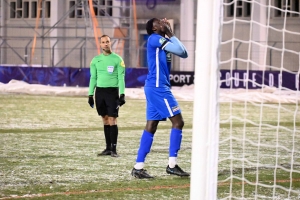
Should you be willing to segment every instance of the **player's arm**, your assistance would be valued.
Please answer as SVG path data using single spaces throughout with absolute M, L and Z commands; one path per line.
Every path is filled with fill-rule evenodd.
M 163 32 L 170 38 L 169 40 L 165 40 L 161 46 L 162 48 L 163 49 L 176 55 L 182 58 L 186 58 L 189 56 L 185 47 L 178 39 L 174 34 L 171 28 L 170 24 L 166 18 L 165 18 L 161 20 L 162 28 Z
M 184 45 L 180 42 L 176 36 L 172 36 L 168 42 L 167 40 L 162 44 L 161 48 L 176 55 L 182 58 L 187 58 L 188 56 L 187 50 L 186 49 Z
M 97 78 L 97 72 L 95 64 L 93 63 L 93 59 L 90 64 L 90 74 L 89 89 L 88 95 L 91 96 L 95 95 L 94 94 L 94 90 L 96 86 Z

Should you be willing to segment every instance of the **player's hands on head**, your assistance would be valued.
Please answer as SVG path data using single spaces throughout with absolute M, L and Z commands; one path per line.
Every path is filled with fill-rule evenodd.
M 162 30 L 161 28 L 162 32 L 164 32 L 168 37 L 172 37 L 174 35 L 171 28 L 169 21 L 165 18 L 163 19 L 161 19 L 161 26 Z
M 119 98 L 117 104 L 119 105 L 117 106 L 121 106 L 120 107 L 126 103 L 125 98 L 125 94 L 121 94 Z
M 172 32 L 171 26 L 169 21 L 165 18 L 161 19 L 161 20 L 166 28 L 171 32 Z
M 94 99 L 92 95 L 89 95 L 88 100 L 88 102 L 92 109 L 94 106 Z

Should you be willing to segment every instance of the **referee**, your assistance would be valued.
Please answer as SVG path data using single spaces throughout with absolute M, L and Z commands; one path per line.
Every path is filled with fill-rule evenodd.
M 112 51 L 111 46 L 111 38 L 107 35 L 102 35 L 100 38 L 100 45 L 103 52 L 99 55 L 95 56 L 92 60 L 90 64 L 90 71 L 89 94 L 88 103 L 93 109 L 94 105 L 94 93 L 95 95 L 95 102 L 98 115 L 102 117 L 104 128 L 104 133 L 106 144 L 106 148 L 100 153 L 96 155 L 101 156 L 109 155 L 113 157 L 118 157 L 116 146 L 117 148 L 118 131 L 117 120 L 119 108 L 125 103 L 125 65 L 123 59 L 118 55 Z

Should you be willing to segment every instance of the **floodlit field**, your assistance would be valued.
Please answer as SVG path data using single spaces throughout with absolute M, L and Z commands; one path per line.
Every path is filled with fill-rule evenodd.
M 102 121 L 97 115 L 95 109 L 91 109 L 87 102 L 87 98 L 77 97 L 64 97 L 21 95 L 1 95 L 0 96 L 0 199 L 26 198 L 47 199 L 189 199 L 190 179 L 167 175 L 164 170 L 167 166 L 170 122 L 161 122 L 153 143 L 152 152 L 148 155 L 145 168 L 156 178 L 152 180 L 138 180 L 129 175 L 134 164 L 141 133 L 145 124 L 145 101 L 128 99 L 126 104 L 120 110 L 120 116 L 118 120 L 119 130 L 119 137 L 118 146 L 119 158 L 105 157 L 96 157 L 97 153 L 103 150 L 105 146 Z M 257 169 L 251 167 L 251 163 L 241 162 L 241 152 L 245 152 L 245 158 L 254 162 L 257 158 L 257 148 L 248 141 L 242 141 L 244 123 L 236 119 L 228 120 L 229 113 L 242 117 L 246 107 L 241 104 L 236 104 L 233 110 L 229 105 L 224 103 L 221 107 L 220 116 L 222 122 L 220 128 L 220 149 L 218 198 L 227 198 L 230 191 L 239 198 L 243 190 L 246 198 L 252 198 L 255 187 L 248 183 L 242 184 L 240 179 L 233 177 L 245 177 L 251 181 L 255 180 Z M 275 145 L 279 142 L 283 146 L 290 147 L 293 141 L 298 145 L 294 152 L 294 163 L 293 180 L 288 179 L 291 172 L 280 169 L 277 170 L 278 182 L 274 181 L 274 169 L 266 167 L 258 167 L 260 175 L 260 182 L 269 185 L 278 184 L 287 189 L 292 184 L 293 191 L 290 195 L 290 199 L 297 199 L 297 194 L 300 190 L 300 165 L 299 156 L 300 140 L 299 135 L 292 136 L 288 134 L 290 129 L 299 128 L 300 117 L 299 111 L 295 112 L 295 105 L 285 104 L 285 108 L 289 111 L 281 110 L 281 121 L 287 122 L 281 124 L 280 133 L 280 141 L 276 141 L 273 131 L 267 131 L 259 141 Z M 191 152 L 193 103 L 188 101 L 180 102 L 185 122 L 182 145 L 182 149 L 179 153 L 179 164 L 185 171 L 190 171 L 191 163 Z M 286 149 L 278 149 L 279 156 L 275 156 L 272 148 L 261 146 L 260 153 L 263 158 L 259 159 L 261 163 L 268 162 L 273 159 L 289 170 L 291 163 Z M 263 122 L 276 126 L 278 110 L 271 108 L 266 108 Z M 248 128 L 247 139 L 257 143 L 258 139 L 258 124 L 245 123 Z M 255 122 L 260 110 L 254 105 L 248 105 L 247 117 Z M 258 187 L 262 200 L 273 195 L 272 190 L 264 190 Z M 289 192 L 282 189 L 276 192 L 277 197 L 288 197 Z M 231 162 L 228 158 L 230 150 L 232 156 L 238 158 L 235 162 Z M 234 186 L 230 187 L 229 181 L 233 178 Z M 241 164 L 244 164 L 246 170 L 241 170 Z M 293 123 L 295 116 L 297 121 Z M 249 144 L 243 146 L 243 142 Z

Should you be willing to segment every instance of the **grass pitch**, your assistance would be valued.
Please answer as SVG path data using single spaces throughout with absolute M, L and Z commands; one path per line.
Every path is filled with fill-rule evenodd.
M 189 199 L 190 179 L 167 175 L 165 171 L 168 160 L 169 133 L 171 124 L 168 120 L 160 123 L 154 141 L 151 152 L 147 157 L 145 169 L 156 178 L 152 180 L 139 180 L 132 177 L 130 173 L 134 164 L 141 134 L 145 124 L 145 101 L 128 99 L 126 103 L 120 110 L 120 116 L 118 120 L 119 131 L 118 148 L 119 158 L 105 157 L 97 157 L 96 154 L 105 148 L 102 120 L 97 114 L 95 109 L 90 108 L 87 102 L 87 98 L 79 97 L 64 97 L 13 95 L 0 95 L 0 199 L 137 199 Z M 221 104 L 220 115 L 221 123 L 220 130 L 219 175 L 218 198 L 227 198 L 231 195 L 240 198 L 253 198 L 253 191 L 257 190 L 260 196 L 256 199 L 267 199 L 271 196 L 293 199 L 297 199 L 300 187 L 299 158 L 300 139 L 298 134 L 290 134 L 293 129 L 299 130 L 300 115 L 294 105 L 284 105 L 280 112 L 279 138 L 274 133 L 278 123 L 278 111 L 272 107 L 265 106 L 264 115 L 260 119 L 263 123 L 264 130 L 258 135 L 260 124 L 258 119 L 260 112 L 256 105 L 248 105 L 247 111 L 244 104 L 234 104 L 234 108 L 228 104 Z M 185 122 L 182 144 L 178 160 L 181 167 L 187 171 L 191 169 L 191 153 L 193 102 L 179 102 Z M 269 186 L 276 185 L 280 186 L 275 192 L 267 187 L 256 187 L 252 184 L 256 179 L 259 171 L 259 183 Z M 284 169 L 291 169 L 289 148 L 292 142 L 299 144 L 292 152 L 294 160 L 292 172 Z M 277 169 L 274 176 L 274 168 L 268 168 L 267 163 L 277 163 L 282 167 Z M 250 142 L 268 144 L 260 146 L 259 152 L 262 158 L 257 157 L 258 148 Z M 252 123 L 243 121 L 243 113 L 247 113 L 247 117 Z M 255 168 L 252 164 L 258 162 L 266 165 Z M 240 118 L 230 119 L 229 113 Z M 272 145 L 287 147 L 272 149 Z M 293 193 L 287 191 L 292 186 Z M 242 131 L 247 125 L 247 132 Z

